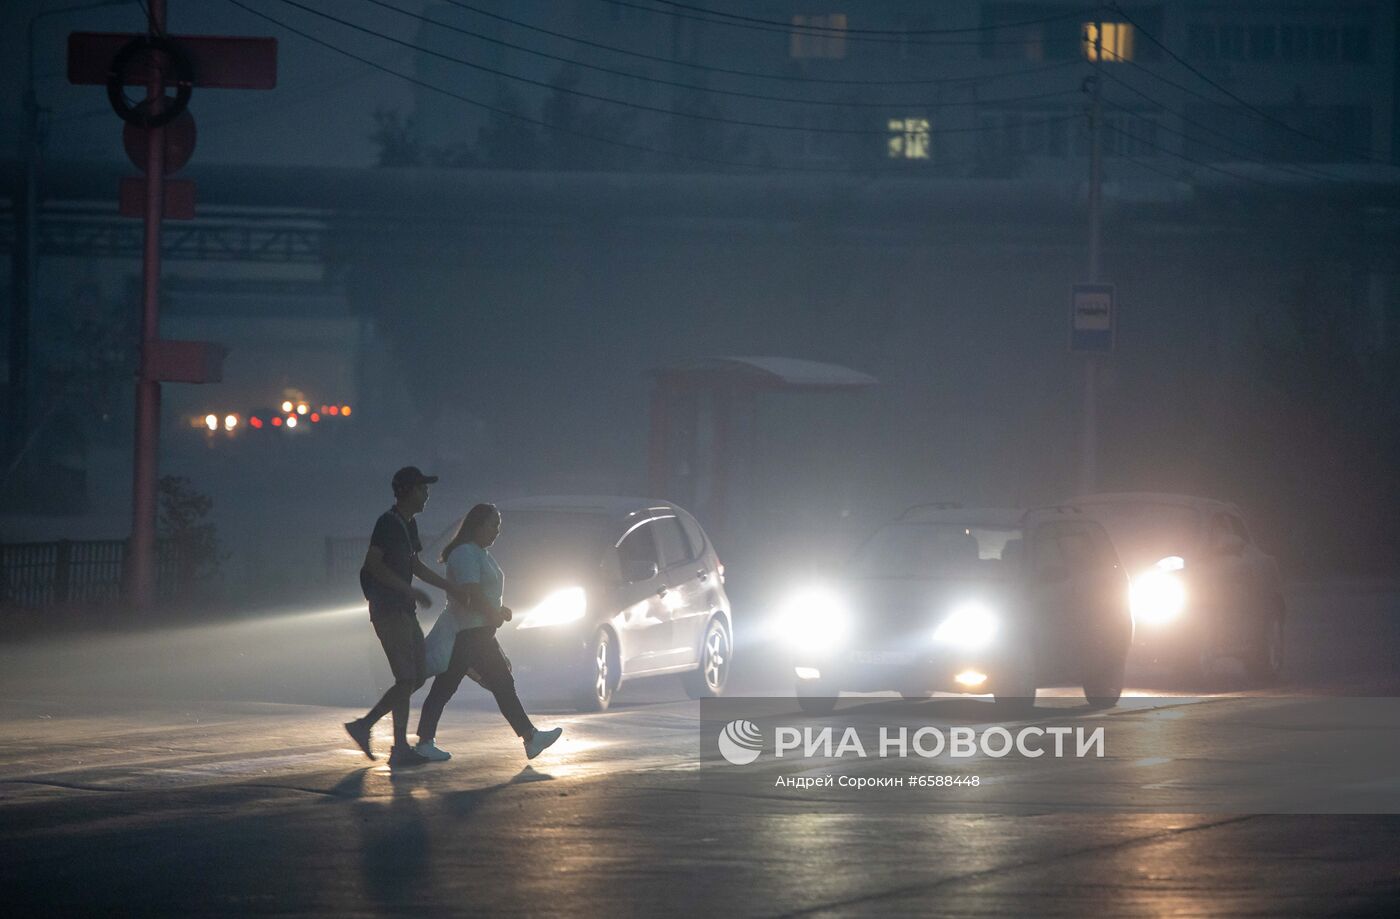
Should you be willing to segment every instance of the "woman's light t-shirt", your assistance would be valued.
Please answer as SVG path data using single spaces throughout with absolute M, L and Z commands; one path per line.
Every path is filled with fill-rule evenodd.
M 504 576 L 494 557 L 484 548 L 473 542 L 460 545 L 449 554 L 447 561 L 447 575 L 450 580 L 459 584 L 475 583 L 480 585 L 483 595 L 497 609 L 503 603 Z M 457 616 L 462 628 L 484 627 L 489 624 L 484 613 L 477 610 L 463 611 L 454 599 L 449 599 L 448 608 Z

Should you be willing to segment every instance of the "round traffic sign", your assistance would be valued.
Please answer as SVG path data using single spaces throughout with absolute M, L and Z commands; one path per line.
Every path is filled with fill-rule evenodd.
M 164 174 L 168 175 L 176 172 L 187 164 L 196 146 L 197 134 L 195 122 L 189 111 L 185 110 L 173 120 L 164 126 Z M 123 146 L 129 158 L 139 171 L 145 172 L 150 130 L 129 122 L 123 127 Z M 136 109 L 149 105 L 148 101 L 143 101 Z

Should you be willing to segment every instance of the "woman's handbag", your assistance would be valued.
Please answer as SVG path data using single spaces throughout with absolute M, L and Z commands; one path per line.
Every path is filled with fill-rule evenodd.
M 451 611 L 444 609 L 425 638 L 426 675 L 435 676 L 446 671 L 450 662 L 459 626 L 456 617 Z

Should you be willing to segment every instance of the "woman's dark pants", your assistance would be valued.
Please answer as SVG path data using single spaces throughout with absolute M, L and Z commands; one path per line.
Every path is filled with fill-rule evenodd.
M 501 712 L 519 737 L 529 740 L 535 730 L 518 697 L 508 661 L 495 637 L 493 627 L 464 629 L 457 634 L 447 669 L 434 679 L 428 695 L 421 708 L 418 735 L 419 742 L 432 741 L 445 706 L 469 671 L 473 671 L 478 682 L 492 693 Z

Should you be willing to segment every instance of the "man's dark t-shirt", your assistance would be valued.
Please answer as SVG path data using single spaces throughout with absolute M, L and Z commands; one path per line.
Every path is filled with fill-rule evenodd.
M 413 575 L 413 559 L 422 548 L 415 519 L 406 522 L 392 507 L 377 519 L 369 544 L 381 548 L 385 565 L 404 581 L 411 584 Z M 371 618 L 399 614 L 414 615 L 415 601 L 398 590 L 382 583 L 362 567 L 360 574 L 361 588 L 368 602 Z

